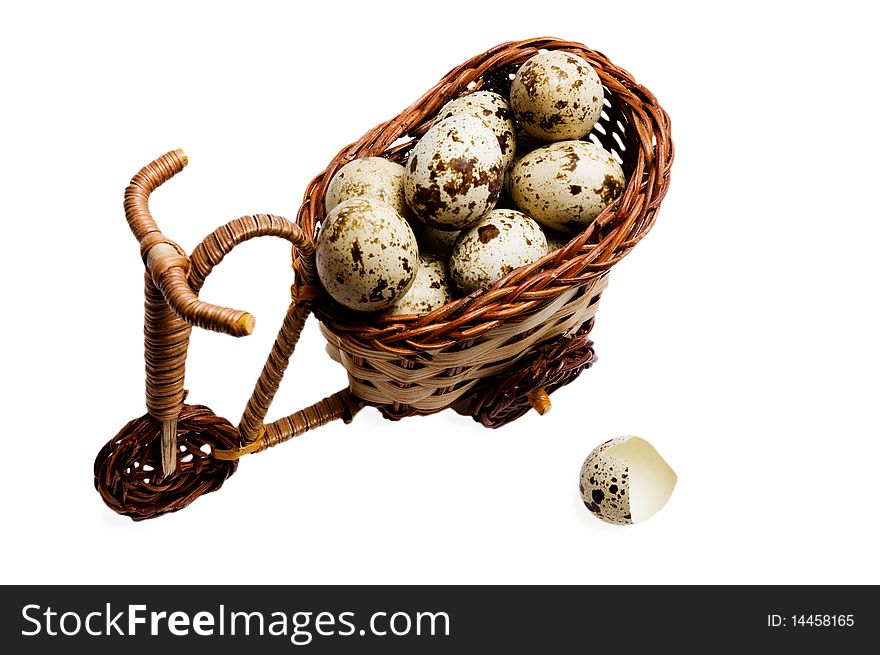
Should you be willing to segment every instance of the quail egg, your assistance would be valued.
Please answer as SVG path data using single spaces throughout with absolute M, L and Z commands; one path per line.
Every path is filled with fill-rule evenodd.
M 626 181 L 621 167 L 610 153 L 593 143 L 574 140 L 549 144 L 526 155 L 515 164 L 510 177 L 510 193 L 516 205 L 546 227 L 568 233 L 579 232 L 588 226 L 604 208 L 622 194 Z
M 461 233 L 460 231 L 451 231 L 441 230 L 422 224 L 422 231 L 416 235 L 421 237 L 420 243 L 424 250 L 429 252 L 446 254 L 448 256 Z
M 665 505 L 672 493 L 678 477 L 651 444 L 642 438 L 632 436 L 612 439 L 595 448 L 585 460 L 580 473 L 580 493 L 585 506 L 596 516 L 606 522 L 617 524 L 629 524 L 647 520 Z
M 547 252 L 551 253 L 565 247 L 570 242 L 570 236 L 551 231 L 546 230 L 544 231 L 547 242 Z
M 503 188 L 505 192 L 510 193 L 510 178 L 514 165 L 526 155 L 536 149 L 545 145 L 545 143 L 522 130 L 520 130 L 517 136 L 516 145 L 516 150 L 510 167 L 506 170 L 504 180 Z
M 454 299 L 451 280 L 449 274 L 447 258 L 443 255 L 426 253 L 420 255 L 420 265 L 413 284 L 404 296 L 394 303 L 386 312 L 391 315 L 412 314 L 425 314 L 443 306 Z
M 325 219 L 317 240 L 315 257 L 318 276 L 326 291 L 339 303 L 351 309 L 362 311 L 375 311 L 389 307 L 407 292 L 415 279 L 419 264 L 418 251 L 415 236 L 409 225 L 392 206 L 376 198 L 362 197 L 345 201 L 336 206 Z
M 404 183 L 406 199 L 410 207 L 421 220 L 431 227 L 454 231 L 471 226 L 495 205 L 501 190 L 504 172 L 502 155 L 498 140 L 479 118 L 465 114 L 458 114 L 435 123 L 418 142 L 409 156 Z
M 356 197 L 376 197 L 390 205 L 402 216 L 406 216 L 408 212 L 404 194 L 403 183 L 405 171 L 402 165 L 381 157 L 367 157 L 354 160 L 341 167 L 333 177 L 328 185 L 325 198 L 325 209 L 328 213 L 341 202 Z
M 451 101 L 442 107 L 437 117 L 438 121 L 455 115 L 464 114 L 476 116 L 495 134 L 498 139 L 501 150 L 504 170 L 508 169 L 512 163 L 516 149 L 516 129 L 511 108 L 507 101 L 498 93 L 487 91 L 477 91 Z
M 509 209 L 519 211 L 518 207 L 516 205 L 513 201 L 509 193 L 502 191 L 496 204 L 494 209 Z
M 517 268 L 534 262 L 547 254 L 545 236 L 537 223 L 521 212 L 505 209 L 497 209 L 490 212 L 473 227 L 460 237 L 453 249 L 450 261 L 450 271 L 455 284 L 466 294 L 493 283 Z
M 512 84 L 510 94 L 511 105 L 521 127 L 530 134 L 545 141 L 556 141 L 568 139 L 579 139 L 585 136 L 600 118 L 604 103 L 604 92 L 599 76 L 590 64 L 577 55 L 562 51 L 551 51 L 538 54 L 526 61 L 518 70 Z

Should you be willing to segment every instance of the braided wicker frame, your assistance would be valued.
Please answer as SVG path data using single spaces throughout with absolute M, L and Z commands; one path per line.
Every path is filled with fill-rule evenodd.
M 260 214 L 240 217 L 211 232 L 187 258 L 182 248 L 162 233 L 148 208 L 149 194 L 185 168 L 189 159 L 178 149 L 156 159 L 136 174 L 126 190 L 124 204 L 127 221 L 139 244 L 145 267 L 145 323 L 144 332 L 147 414 L 130 422 L 99 451 L 94 464 L 94 485 L 106 504 L 115 511 L 139 521 L 182 509 L 202 494 L 218 489 L 237 468 L 237 459 L 245 454 L 261 451 L 337 419 L 349 422 L 364 404 L 345 389 L 291 415 L 265 425 L 264 420 L 319 290 L 304 283 L 314 276 L 308 260 L 313 257 L 313 242 L 297 225 L 279 216 Z M 207 277 L 232 249 L 245 241 L 262 236 L 284 237 L 303 258 L 298 283 L 292 287 L 292 302 L 238 427 L 217 416 L 203 405 L 184 405 L 185 365 L 192 325 L 238 337 L 251 334 L 256 320 L 246 312 L 204 302 L 197 297 Z
M 539 347 L 575 333 L 584 337 L 582 325 L 591 323 L 609 269 L 631 251 L 652 227 L 660 204 L 668 188 L 673 152 L 668 116 L 650 92 L 602 54 L 576 43 L 547 37 L 498 45 L 450 71 L 442 80 L 399 115 L 367 132 L 357 141 L 342 149 L 308 187 L 296 220 L 306 234 L 317 235 L 324 217 L 326 187 L 338 169 L 356 157 L 383 156 L 402 163 L 445 103 L 461 95 L 484 88 L 507 96 L 515 69 L 542 49 L 567 51 L 583 57 L 595 68 L 606 90 L 606 105 L 601 120 L 587 137 L 618 156 L 628 181 L 624 193 L 565 247 L 528 266 L 516 269 L 491 286 L 422 316 L 363 316 L 324 298 L 315 305 L 331 356 L 346 367 L 352 392 L 391 418 L 435 412 L 451 406 L 494 428 L 522 414 L 504 409 L 505 404 L 516 406 L 535 388 L 499 395 L 492 392 L 518 371 L 534 368 Z M 585 366 L 594 360 L 590 345 L 590 357 L 574 357 Z M 551 369 L 556 365 L 542 358 L 543 365 Z M 497 407 L 485 405 L 490 396 Z M 559 353 L 571 351 L 562 344 Z
M 340 418 L 348 423 L 366 403 L 376 405 L 390 420 L 452 408 L 494 428 L 516 419 L 533 406 L 542 414 L 550 407 L 549 393 L 574 379 L 596 360 L 589 334 L 610 267 L 627 254 L 650 229 L 668 185 L 673 153 L 668 117 L 650 92 L 602 55 L 574 42 L 543 38 L 499 45 L 454 69 L 409 108 L 342 150 L 309 185 L 295 223 L 277 216 L 258 214 L 237 218 L 214 231 L 187 256 L 184 250 L 161 232 L 148 207 L 150 194 L 188 165 L 183 151 L 170 151 L 137 172 L 125 192 L 125 212 L 145 265 L 145 354 L 147 414 L 130 422 L 100 450 L 94 465 L 94 484 L 107 506 L 138 521 L 182 509 L 202 494 L 218 489 L 236 469 L 239 457 L 263 450 Z M 470 90 L 491 89 L 506 95 L 516 67 L 542 49 L 561 49 L 580 55 L 593 65 L 606 88 L 606 111 L 589 138 L 620 157 L 628 182 L 623 194 L 563 248 L 526 267 L 516 269 L 495 284 L 425 315 L 384 317 L 347 312 L 324 294 L 315 274 L 314 243 L 322 221 L 327 184 L 340 167 L 355 158 L 378 155 L 402 162 L 444 103 Z M 291 242 L 295 275 L 291 304 L 237 428 L 202 405 L 184 405 L 185 361 L 193 325 L 239 337 L 252 333 L 255 321 L 249 313 L 204 302 L 197 297 L 208 275 L 239 243 L 267 235 Z M 320 318 L 329 354 L 347 368 L 350 386 L 290 416 L 265 424 L 265 419 L 306 321 L 313 311 Z

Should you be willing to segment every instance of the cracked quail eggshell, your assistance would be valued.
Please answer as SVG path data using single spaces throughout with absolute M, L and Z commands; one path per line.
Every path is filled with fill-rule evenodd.
M 604 104 L 604 91 L 599 76 L 590 64 L 579 56 L 563 51 L 550 51 L 538 54 L 526 61 L 518 70 L 511 86 L 510 97 L 512 108 L 521 127 L 530 134 L 545 141 L 555 141 L 581 138 L 588 134 L 600 117 Z
M 528 153 L 513 166 L 510 179 L 510 194 L 518 207 L 546 227 L 566 233 L 575 233 L 583 230 L 610 204 L 623 193 L 626 182 L 621 166 L 608 151 L 590 142 L 573 140 L 554 143 Z
M 435 123 L 416 144 L 408 159 L 404 187 L 408 205 L 421 220 L 431 227 L 453 231 L 469 227 L 495 206 L 502 186 L 504 170 L 500 145 L 494 133 L 477 117 L 460 113 Z
M 507 101 L 500 94 L 489 91 L 477 91 L 451 101 L 442 107 L 437 117 L 438 121 L 455 115 L 464 114 L 476 116 L 496 135 L 501 150 L 504 170 L 511 166 L 516 150 L 516 126 L 513 120 L 513 112 Z
M 360 311 L 375 311 L 389 307 L 407 292 L 415 279 L 419 264 L 419 255 L 414 233 L 409 225 L 392 206 L 376 198 L 362 197 L 345 201 L 336 206 L 325 219 L 318 237 L 315 256 L 318 275 L 322 284 L 331 297 L 348 308 Z
M 325 207 L 327 214 L 343 201 L 358 197 L 376 197 L 390 205 L 402 216 L 406 216 L 409 210 L 406 204 L 403 183 L 405 172 L 403 165 L 381 157 L 367 157 L 354 160 L 341 167 L 333 177 L 328 185 L 325 198 Z
M 414 281 L 408 292 L 386 311 L 390 315 L 413 314 L 425 314 L 441 307 L 454 299 L 452 288 L 452 282 L 449 273 L 447 259 L 444 255 L 425 253 L 420 255 L 420 265 Z
M 492 211 L 459 238 L 453 249 L 450 261 L 450 270 L 454 283 L 466 294 L 493 283 L 517 268 L 534 262 L 547 254 L 546 239 L 539 225 L 523 213 L 507 209 L 497 209 Z
M 597 517 L 609 523 L 623 525 L 646 521 L 665 505 L 672 493 L 678 477 L 652 445 L 644 439 L 632 436 L 612 439 L 595 448 L 586 459 L 581 469 L 579 488 L 584 505 Z

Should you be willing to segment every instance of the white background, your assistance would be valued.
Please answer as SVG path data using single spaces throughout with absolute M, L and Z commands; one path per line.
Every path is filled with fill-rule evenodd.
M 878 583 L 877 547 L 878 379 L 877 40 L 863 3 L 682 5 L 594 2 L 476 3 L 184 3 L 154 1 L 147 3 L 25 3 L 0 12 L 2 271 L 3 451 L 0 579 L 4 582 L 467 583 Z M 188 249 L 222 222 L 249 212 L 272 212 L 293 217 L 306 184 L 340 148 L 407 105 L 459 62 L 502 41 L 548 34 L 582 42 L 606 54 L 654 91 L 672 118 L 677 155 L 669 194 L 653 231 L 614 271 L 593 332 L 601 362 L 553 397 L 554 410 L 493 432 L 451 412 L 392 423 L 365 409 L 350 426 L 337 424 L 247 459 L 221 490 L 172 515 L 138 525 L 107 510 L 92 487 L 93 456 L 126 421 L 143 413 L 142 265 L 122 213 L 122 190 L 136 169 L 169 149 L 185 147 L 191 166 L 156 194 L 152 207 L 163 230 Z M 237 422 L 288 303 L 289 251 L 282 241 L 263 240 L 238 249 L 207 283 L 203 297 L 255 313 L 258 330 L 247 340 L 194 331 L 188 370 L 190 398 Z M 600 523 L 581 505 L 576 484 L 581 461 L 597 443 L 626 433 L 648 438 L 678 473 L 679 484 L 667 507 L 645 524 L 622 528 Z M 273 409 L 273 418 L 294 411 L 346 385 L 344 370 L 326 357 L 316 322 L 311 321 Z

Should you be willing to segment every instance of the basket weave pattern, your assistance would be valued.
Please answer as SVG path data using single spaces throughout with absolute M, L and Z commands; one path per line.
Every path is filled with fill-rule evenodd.
M 624 194 L 602 212 L 593 224 L 561 249 L 528 266 L 514 271 L 492 285 L 424 316 L 365 317 L 345 309 L 326 297 L 315 302 L 314 311 L 321 321 L 331 357 L 345 366 L 353 394 L 376 406 L 389 418 L 432 413 L 454 405 L 460 412 L 476 414 L 460 402 L 464 396 L 481 397 L 523 368 L 533 365 L 538 347 L 577 333 L 595 314 L 598 298 L 607 283 L 607 270 L 623 258 L 650 229 L 668 186 L 673 153 L 668 117 L 651 93 L 603 55 L 577 43 L 548 38 L 502 44 L 451 70 L 440 82 L 399 115 L 367 132 L 356 142 L 344 148 L 310 184 L 296 220 L 306 234 L 316 235 L 324 218 L 324 201 L 327 185 L 339 168 L 355 158 L 383 155 L 401 163 L 445 103 L 461 95 L 482 88 L 507 96 L 515 69 L 542 49 L 567 51 L 583 57 L 595 68 L 606 90 L 606 106 L 599 123 L 587 137 L 619 157 L 628 181 Z M 495 398 L 497 403 L 518 402 L 516 397 Z
M 605 287 L 608 275 L 602 275 L 583 289 L 570 288 L 536 311 L 527 313 L 521 320 L 506 322 L 488 334 L 469 341 L 466 347 L 438 349 L 421 357 L 402 357 L 392 352 L 371 350 L 360 341 L 346 334 L 338 335 L 322 323 L 322 332 L 328 341 L 327 352 L 335 360 L 343 364 L 348 371 L 352 393 L 368 403 L 383 406 L 392 404 L 387 415 L 400 418 L 392 412 L 402 406 L 409 408 L 403 415 L 409 413 L 430 414 L 451 406 L 483 380 L 505 372 L 529 354 L 538 345 L 575 331 L 595 314 L 600 293 Z

